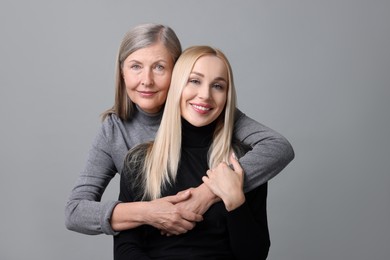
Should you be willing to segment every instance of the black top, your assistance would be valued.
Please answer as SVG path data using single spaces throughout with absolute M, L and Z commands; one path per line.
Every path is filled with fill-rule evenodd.
M 246 193 L 246 201 L 243 205 L 228 213 L 222 201 L 214 204 L 203 216 L 204 220 L 196 224 L 195 228 L 183 235 L 174 235 L 169 237 L 160 235 L 160 231 L 153 227 L 146 225 L 133 229 L 125 231 L 114 237 L 114 259 L 162 259 L 166 260 L 183 259 L 194 259 L 198 260 L 205 259 L 211 260 L 222 259 L 266 259 L 270 245 L 266 210 L 267 182 L 250 192 Z M 203 127 L 195 127 L 182 119 L 182 152 L 176 182 L 173 186 L 167 187 L 163 190 L 163 196 L 173 195 L 182 190 L 192 187 L 198 187 L 202 182 L 201 177 L 205 175 L 208 169 L 207 160 L 207 153 L 212 141 L 215 125 L 211 124 Z M 137 172 L 128 170 L 137 167 L 125 167 L 121 175 L 119 200 L 125 202 L 139 200 L 137 187 L 134 183 Z

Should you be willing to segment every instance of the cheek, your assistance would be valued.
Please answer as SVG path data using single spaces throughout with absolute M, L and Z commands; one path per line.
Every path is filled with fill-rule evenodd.
M 222 95 L 220 96 L 216 99 L 216 103 L 218 104 L 219 109 L 221 109 L 221 110 L 225 108 L 227 101 L 227 97 L 226 95 Z
M 187 89 L 185 87 L 180 98 L 180 107 L 181 111 L 185 111 L 187 103 L 188 102 L 186 102 L 188 98 L 186 97 L 186 93 L 188 92 L 184 91 Z
M 132 81 L 131 77 L 129 77 L 129 75 L 124 74 L 123 76 L 123 80 L 126 87 L 127 88 L 131 85 Z
M 131 73 L 127 71 L 126 71 L 122 74 L 123 76 L 123 80 L 126 87 L 127 88 L 131 88 L 137 85 L 138 85 L 139 80 L 137 75 Z
M 162 88 L 167 91 L 168 91 L 170 86 L 171 78 L 172 77 L 168 76 L 166 78 L 165 76 L 162 82 Z

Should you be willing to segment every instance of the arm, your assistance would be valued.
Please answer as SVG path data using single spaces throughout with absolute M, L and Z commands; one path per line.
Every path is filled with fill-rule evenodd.
M 126 198 L 122 197 L 118 198 L 123 202 L 118 204 L 115 208 L 111 220 L 113 230 L 122 231 L 134 228 L 143 225 L 149 225 L 161 230 L 165 233 L 178 235 L 186 232 L 194 228 L 196 222 L 203 221 L 203 216 L 177 207 L 174 204 L 186 199 L 191 195 L 189 190 L 178 195 L 165 197 L 151 201 L 127 202 Z
M 239 110 L 237 108 L 236 115 L 236 119 L 234 127 L 234 137 L 246 145 L 250 146 L 252 149 L 245 154 L 239 161 L 245 173 L 244 191 L 248 191 L 268 181 L 284 169 L 294 158 L 294 151 L 288 140 L 280 134 L 248 117 Z
M 294 158 L 294 151 L 291 145 L 285 137 L 273 130 L 255 121 L 247 116 L 237 109 L 234 133 L 234 137 L 252 148 L 244 156 L 240 158 L 240 163 L 244 170 L 245 174 L 244 191 L 248 191 L 266 182 L 275 176 L 287 166 Z M 190 189 L 192 195 L 189 199 L 179 203 L 179 206 L 200 214 L 204 214 L 212 204 L 220 200 L 219 196 L 215 196 L 204 183 L 198 187 Z
M 149 201 L 141 201 L 141 194 L 143 193 L 141 181 L 135 177 L 142 174 L 142 168 L 140 160 L 133 160 L 133 158 L 145 158 L 148 144 L 144 144 L 137 146 L 130 151 L 124 161 L 124 166 L 121 173 L 120 182 L 120 188 L 119 201 L 124 202 L 117 205 L 116 209 L 120 208 L 120 210 L 114 210 L 112 218 L 112 227 L 116 230 L 122 231 L 144 225 L 149 225 L 168 233 L 173 234 L 181 234 L 190 230 L 195 226 L 195 222 L 203 220 L 202 216 L 186 210 L 178 208 L 175 204 L 182 200 L 186 200 L 190 195 L 190 191 L 184 192 L 178 195 L 169 196 Z
M 120 203 L 120 201 L 114 201 L 100 202 L 101 198 L 107 186 L 118 170 L 119 164 L 123 164 L 124 159 L 128 151 L 125 137 L 121 135 L 122 128 L 112 118 L 108 117 L 103 123 L 101 128 L 93 143 L 92 147 L 89 152 L 86 166 L 84 170 L 80 175 L 72 191 L 65 208 L 65 224 L 68 229 L 78 232 L 92 235 L 104 233 L 110 235 L 116 235 L 120 231 L 136 227 L 146 222 L 151 225 L 158 226 L 162 229 L 166 228 L 167 232 L 178 233 L 182 233 L 193 228 L 194 224 L 189 222 L 201 221 L 202 217 L 183 208 L 174 207 L 173 204 L 188 198 L 188 194 L 181 195 L 164 199 L 164 203 L 150 203 L 148 208 L 136 203 Z M 155 214 L 153 219 L 150 216 L 150 212 L 155 212 L 162 209 L 162 214 Z M 159 222 L 161 219 L 165 221 L 163 226 Z M 115 143 L 115 152 L 112 148 Z M 161 215 L 165 215 L 164 219 Z
M 202 180 L 207 187 L 217 196 L 222 199 L 226 209 L 229 212 L 241 206 L 245 201 L 245 196 L 243 191 L 244 175 L 243 170 L 237 160 L 234 154 L 232 154 L 230 160 L 232 164 L 229 166 L 224 162 L 220 163 L 217 167 L 213 169 L 209 169 L 207 172 L 207 176 L 203 176 Z
M 267 189 L 267 182 L 244 195 L 243 188 L 244 177 L 243 170 L 237 160 L 233 157 L 230 158 L 234 171 L 225 163 L 221 163 L 214 169 L 209 170 L 206 175 L 202 179 L 204 182 L 217 196 L 221 197 L 227 211 L 227 224 L 229 232 L 229 238 L 231 247 L 234 254 L 237 259 L 266 259 L 270 245 L 268 228 L 266 207 Z
M 115 175 L 117 171 L 111 156 L 110 147 L 106 139 L 104 125 L 103 125 L 94 140 L 91 148 L 87 157 L 87 162 L 85 167 L 79 176 L 67 202 L 65 209 L 65 225 L 70 230 L 86 234 L 93 235 L 104 233 L 107 234 L 115 234 L 109 223 L 112 211 L 118 202 L 114 201 L 100 202 L 102 196 L 108 184 Z

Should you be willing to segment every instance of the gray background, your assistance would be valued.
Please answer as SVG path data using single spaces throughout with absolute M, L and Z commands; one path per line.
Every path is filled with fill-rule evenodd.
M 231 60 L 239 96 L 239 107 L 250 116 L 280 132 L 290 140 L 296 152 L 296 158 L 282 173 L 270 181 L 268 213 L 272 243 L 269 260 L 390 259 L 390 177 L 389 173 L 390 131 L 390 50 L 390 2 L 386 0 L 350 0 L 306 1 L 302 0 L 210 1 L 28 1 L 2 0 L 0 4 L 0 101 L 1 117 L 0 140 L 0 209 L 0 259 L 112 259 L 112 236 L 86 236 L 65 229 L 63 210 L 70 191 L 85 161 L 87 152 L 100 123 L 99 114 L 113 104 L 114 61 L 122 35 L 131 27 L 142 22 L 156 22 L 170 25 L 177 33 L 184 47 L 195 44 L 209 44 L 221 48 Z M 110 185 L 103 199 L 116 198 L 118 191 L 118 176 Z

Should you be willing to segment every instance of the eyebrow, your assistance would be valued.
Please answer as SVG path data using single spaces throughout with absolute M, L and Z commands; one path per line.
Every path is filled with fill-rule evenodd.
M 226 82 L 228 81 L 224 78 L 222 77 L 218 77 L 213 80 L 218 81 L 222 81 Z M 201 77 L 204 77 L 204 74 L 194 71 L 192 71 L 191 74 L 193 74 L 197 75 Z
M 158 60 L 154 62 L 153 63 L 153 64 L 158 63 L 168 63 L 168 61 L 161 59 L 159 60 Z M 132 60 L 127 61 L 130 62 L 142 63 L 142 62 L 136 59 L 132 59 Z

